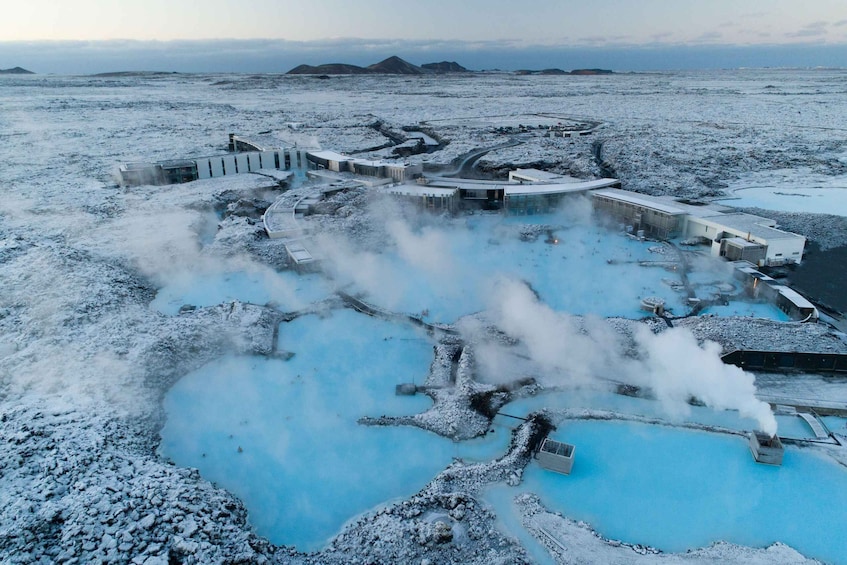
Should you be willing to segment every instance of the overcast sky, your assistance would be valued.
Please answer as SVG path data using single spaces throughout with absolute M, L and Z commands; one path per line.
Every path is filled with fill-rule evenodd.
M 417 0 L 250 0 L 8 0 L 0 12 L 0 68 L 19 65 L 40 72 L 84 73 L 117 70 L 236 71 L 284 71 L 299 63 L 346 62 L 366 64 L 395 53 L 418 64 L 447 58 L 473 68 L 579 67 L 587 65 L 627 70 L 751 66 L 847 66 L 847 0 Z

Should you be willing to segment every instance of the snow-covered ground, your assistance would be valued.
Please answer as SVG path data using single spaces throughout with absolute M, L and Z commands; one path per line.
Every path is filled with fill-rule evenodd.
M 220 154 L 230 133 L 268 132 L 287 142 L 353 152 L 381 145 L 387 139 L 369 126 L 379 120 L 392 130 L 421 125 L 447 145 L 410 159 L 445 164 L 473 149 L 501 144 L 516 135 L 521 144 L 487 153 L 480 165 L 496 174 L 512 166 L 540 166 L 578 176 L 598 175 L 597 149 L 628 189 L 700 199 L 727 197 L 732 184 L 791 170 L 830 188 L 847 173 L 847 108 L 841 71 L 748 71 L 583 77 L 529 77 L 495 73 L 472 77 L 341 77 L 320 81 L 308 77 L 221 75 L 165 75 L 107 78 L 47 76 L 2 77 L 0 84 L 0 278 L 0 560 L 12 563 L 113 561 L 142 563 L 269 562 L 297 563 L 420 562 L 516 563 L 531 558 L 516 540 L 496 529 L 497 516 L 482 502 L 485 485 L 521 482 L 532 423 L 517 428 L 507 451 L 494 461 L 453 463 L 425 484 L 385 494 L 404 497 L 367 512 L 370 500 L 348 510 L 358 512 L 322 552 L 310 554 L 269 542 L 238 496 L 250 497 L 224 482 L 169 463 L 160 435 L 165 424 L 164 396 L 234 356 L 249 363 L 285 363 L 285 324 L 294 309 L 343 317 L 330 291 L 357 270 L 335 269 L 336 281 L 292 277 L 282 244 L 265 239 L 258 213 L 281 193 L 273 178 L 246 175 L 165 187 L 117 188 L 114 175 L 119 163 Z M 449 322 L 484 305 L 489 314 L 460 323 L 468 347 L 458 361 L 456 392 L 432 390 L 436 409 L 412 423 L 447 434 L 471 436 L 486 420 L 470 422 L 469 398 L 508 399 L 496 386 L 517 376 L 554 377 L 566 368 L 559 356 L 518 344 L 513 355 L 498 355 L 492 343 L 511 343 L 489 327 L 493 320 L 513 339 L 543 338 L 504 304 L 476 297 L 441 318 Z M 644 555 L 641 547 L 609 542 L 524 495 L 514 506 L 529 532 L 548 546 L 550 534 L 569 550 L 553 550 L 558 561 L 801 562 L 804 558 L 783 545 L 752 549 L 726 544 L 679 555 Z M 388 243 L 406 263 L 437 272 L 438 259 L 402 242 L 439 242 L 439 235 L 423 225 L 395 225 L 378 214 L 365 215 L 367 195 L 352 193 L 336 197 L 313 222 L 333 245 L 345 240 L 359 260 Z M 845 351 L 844 337 L 821 325 L 798 325 L 741 316 L 688 318 L 674 322 L 696 338 L 713 340 L 723 348 L 776 346 L 808 350 Z M 554 279 L 538 282 L 539 303 L 515 275 L 501 284 L 550 327 L 584 336 L 565 349 L 585 372 L 598 368 L 578 350 L 606 343 L 612 364 L 626 362 L 613 348 L 657 344 L 639 328 L 663 329 L 664 324 L 609 320 L 610 331 L 597 321 L 565 318 L 545 308 Z M 545 137 L 542 132 L 504 133 L 497 126 L 512 125 L 512 117 L 547 113 L 603 125 L 589 135 L 573 138 Z M 784 215 L 825 248 L 847 241 L 845 224 L 828 216 L 804 213 Z M 844 382 L 803 379 L 805 397 L 844 396 Z M 760 394 L 792 395 L 798 387 L 777 379 L 763 379 Z M 381 304 L 415 314 L 420 306 L 401 293 L 396 302 Z M 508 242 L 509 253 L 531 246 L 539 257 L 550 252 L 542 243 Z M 450 359 L 439 368 L 437 351 L 429 373 L 450 378 Z M 473 382 L 474 358 L 485 383 Z M 249 443 L 231 456 L 250 458 Z M 685 338 L 674 345 L 692 353 Z M 662 363 L 648 354 L 639 363 Z M 438 462 L 458 453 L 449 447 Z M 842 452 L 825 451 L 843 463 Z

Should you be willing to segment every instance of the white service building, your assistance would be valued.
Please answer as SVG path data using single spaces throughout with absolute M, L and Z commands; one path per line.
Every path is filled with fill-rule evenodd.
M 804 236 L 778 229 L 774 220 L 754 215 L 730 211 L 725 207 L 718 208 L 710 205 L 693 205 L 676 201 L 672 198 L 651 196 L 624 190 L 593 190 L 595 209 L 605 212 L 634 229 L 663 238 L 675 237 L 696 238 L 711 245 L 711 255 L 726 257 L 729 261 L 746 260 L 758 266 L 775 266 L 801 262 L 806 240 Z
M 803 236 L 778 229 L 774 220 L 745 213 L 717 213 L 709 209 L 703 210 L 704 215 L 687 214 L 684 230 L 686 237 L 700 237 L 711 241 L 713 255 L 726 257 L 730 260 L 748 260 L 760 266 L 765 265 L 772 266 L 801 262 L 806 240 Z

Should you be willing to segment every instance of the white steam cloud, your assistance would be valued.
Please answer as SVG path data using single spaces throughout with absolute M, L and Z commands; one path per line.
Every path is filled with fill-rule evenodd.
M 756 420 L 761 430 L 771 435 L 777 434 L 777 423 L 769 405 L 755 397 L 754 376 L 735 366 L 724 364 L 720 358 L 720 347 L 716 342 L 707 341 L 699 345 L 693 333 L 686 329 L 675 328 L 655 335 L 644 327 L 639 327 L 635 336 L 642 355 L 642 361 L 635 367 L 639 375 L 630 374 L 632 381 L 650 387 L 668 411 L 672 413 L 682 410 L 681 416 L 687 414 L 689 407 L 687 401 L 692 395 L 714 409 L 736 409 L 743 416 Z
M 772 435 L 776 433 L 777 423 L 768 404 L 756 398 L 753 376 L 736 367 L 725 365 L 719 358 L 719 344 L 707 342 L 700 346 L 691 331 L 675 328 L 656 335 L 643 326 L 634 333 L 639 355 L 634 359 L 623 355 L 620 340 L 608 326 L 600 321 L 590 319 L 580 326 L 572 316 L 557 312 L 538 300 L 525 283 L 511 279 L 504 279 L 496 282 L 493 302 L 490 309 L 494 322 L 509 335 L 522 341 L 542 370 L 567 376 L 572 384 L 582 384 L 593 379 L 623 375 L 629 383 L 649 388 L 672 417 L 685 416 L 690 410 L 688 399 L 695 397 L 714 409 L 736 409 L 742 415 L 756 420 L 761 430 Z

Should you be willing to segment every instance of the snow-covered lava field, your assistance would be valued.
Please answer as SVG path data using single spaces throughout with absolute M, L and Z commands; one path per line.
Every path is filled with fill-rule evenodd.
M 0 560 L 4 563 L 700 563 L 847 563 L 847 380 L 843 375 L 748 373 L 719 359 L 734 349 L 847 353 L 844 320 L 828 307 L 820 323 L 795 323 L 774 305 L 747 301 L 730 267 L 679 242 L 639 241 L 593 215 L 588 201 L 575 197 L 557 214 L 517 217 L 479 211 L 450 217 L 426 213 L 362 187 L 324 196 L 301 221 L 320 262 L 314 273 L 295 272 L 281 241 L 267 239 L 260 216 L 274 200 L 317 190 L 300 172 L 288 188 L 268 176 L 244 174 L 169 186 L 120 187 L 116 175 L 119 164 L 223 154 L 231 132 L 383 159 L 409 130 L 423 131 L 439 148 L 407 158 L 430 171 L 455 168 L 465 154 L 488 147 L 474 174 L 502 178 L 509 169 L 534 167 L 587 179 L 613 174 L 626 190 L 741 206 L 809 238 L 811 273 L 796 269 L 836 307 L 844 292 L 825 262 L 847 256 L 847 71 L 748 70 L 591 76 L 523 76 L 501 73 L 425 77 L 135 74 L 98 77 L 0 76 Z M 540 468 L 531 451 L 546 434 L 577 446 L 573 472 L 568 477 Z M 755 464 L 744 435 L 754 428 L 777 433 L 786 445 L 782 467 Z M 810 418 L 830 432 L 825 438 L 788 407 L 827 407 L 833 414 Z M 669 311 L 663 319 L 640 309 L 641 299 L 659 296 Z M 682 284 L 713 306 L 692 314 Z M 552 126 L 587 133 L 569 137 L 546 135 Z M 412 396 L 394 394 L 400 384 L 414 384 Z

